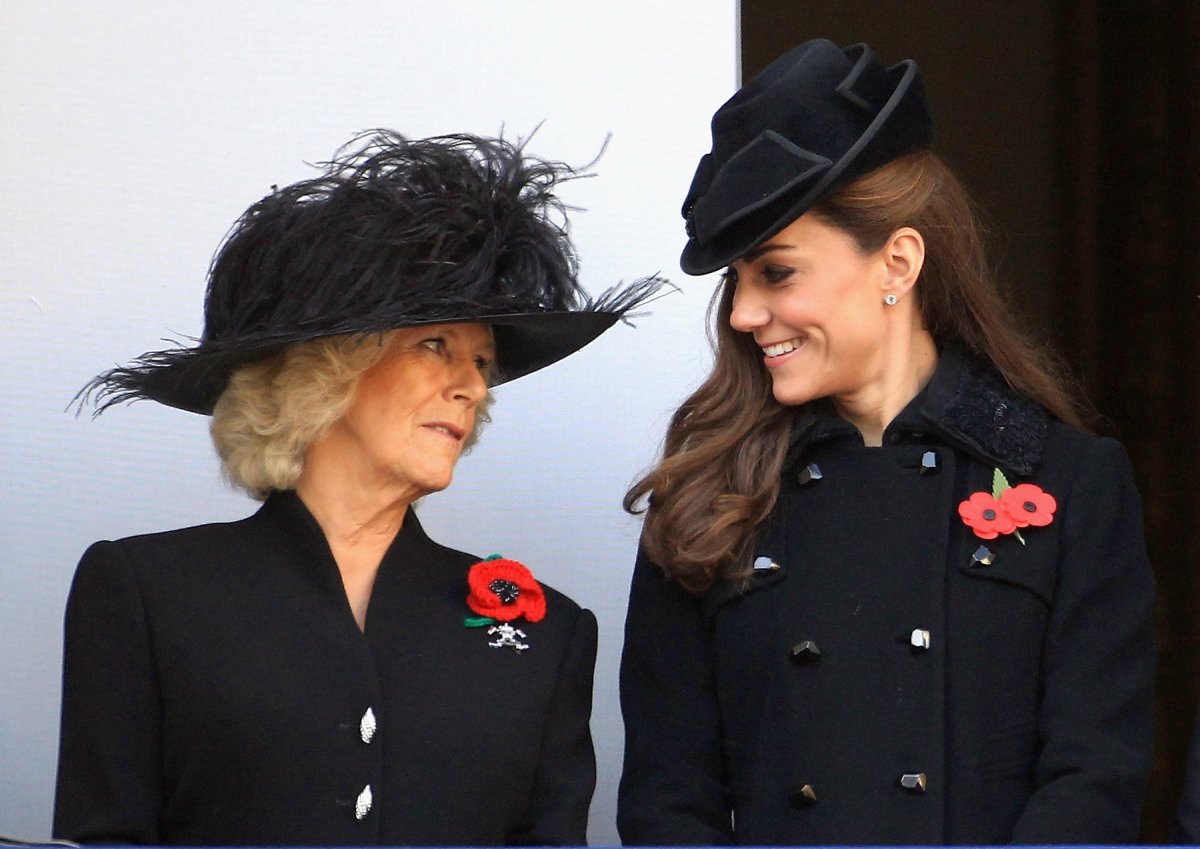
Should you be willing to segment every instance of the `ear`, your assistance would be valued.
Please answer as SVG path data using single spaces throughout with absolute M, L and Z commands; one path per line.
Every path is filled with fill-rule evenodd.
M 903 299 L 916 284 L 923 266 L 925 254 L 924 239 L 918 231 L 910 227 L 901 227 L 892 234 L 882 248 L 880 253 L 886 268 L 886 273 L 883 294 L 895 294 L 898 299 Z

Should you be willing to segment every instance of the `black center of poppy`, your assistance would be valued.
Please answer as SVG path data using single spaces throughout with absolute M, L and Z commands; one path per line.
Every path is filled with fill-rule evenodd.
M 520 594 L 520 589 L 518 585 L 511 581 L 500 579 L 496 579 L 489 584 L 489 589 L 497 595 L 504 604 L 513 604 Z
M 989 521 L 995 520 L 997 515 L 994 509 L 985 509 L 982 514 L 983 518 Z
M 1036 512 L 1037 508 L 1035 504 L 1031 501 L 1027 501 L 1022 504 L 1024 510 L 1031 513 Z

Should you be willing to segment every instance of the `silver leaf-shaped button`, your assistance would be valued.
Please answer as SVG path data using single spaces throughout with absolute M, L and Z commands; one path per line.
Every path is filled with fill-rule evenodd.
M 355 815 L 356 819 L 361 821 L 368 815 L 371 810 L 373 801 L 371 788 L 368 783 L 357 797 L 355 804 Z
M 360 736 L 363 742 L 367 744 L 371 743 L 377 728 L 377 722 L 372 708 L 368 707 L 360 721 Z

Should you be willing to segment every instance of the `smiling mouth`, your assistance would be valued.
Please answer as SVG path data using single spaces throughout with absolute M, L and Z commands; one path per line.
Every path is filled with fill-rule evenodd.
M 766 346 L 762 346 L 762 350 L 766 358 L 774 358 L 793 351 L 800 347 L 804 341 L 804 337 L 795 337 L 795 338 L 771 344 Z

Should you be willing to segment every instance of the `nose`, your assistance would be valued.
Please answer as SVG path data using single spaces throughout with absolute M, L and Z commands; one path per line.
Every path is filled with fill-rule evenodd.
M 757 295 L 751 286 L 740 284 L 736 284 L 733 294 L 729 322 L 734 329 L 740 332 L 751 333 L 769 323 L 770 315 L 762 298 Z
M 452 396 L 457 400 L 467 401 L 472 405 L 478 405 L 488 394 L 488 385 L 484 375 L 473 360 L 459 364 L 454 371 L 454 377 L 450 387 Z

